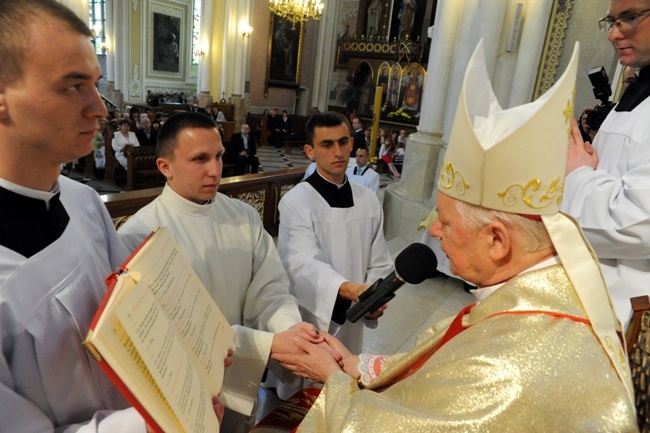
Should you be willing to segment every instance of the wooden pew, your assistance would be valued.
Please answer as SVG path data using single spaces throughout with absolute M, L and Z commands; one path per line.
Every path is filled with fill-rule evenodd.
M 307 142 L 305 125 L 310 116 L 291 116 L 291 133 L 282 137 L 285 154 L 292 154 L 292 147 L 297 147 L 302 148 Z
M 126 145 L 124 149 L 124 153 L 127 159 L 127 181 L 125 186 L 125 190 L 133 190 L 139 187 L 152 187 L 165 184 L 165 180 L 164 176 L 159 171 L 156 164 L 156 155 L 155 146 L 143 146 L 135 147 L 131 145 Z
M 300 167 L 264 173 L 260 173 L 238 176 L 222 179 L 219 188 L 219 192 L 246 202 L 255 208 L 259 213 L 265 228 L 272 236 L 276 236 L 278 232 L 279 220 L 278 204 L 285 192 L 301 181 L 306 167 Z M 117 193 L 103 194 L 101 197 L 115 223 L 119 227 L 128 217 L 153 200 L 162 192 L 163 187 L 157 187 L 142 190 Z

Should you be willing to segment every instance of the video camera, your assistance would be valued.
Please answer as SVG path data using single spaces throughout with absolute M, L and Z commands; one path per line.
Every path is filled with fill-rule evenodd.
M 585 118 L 585 122 L 591 131 L 598 131 L 603 122 L 615 104 L 608 99 L 612 93 L 609 79 L 603 66 L 600 66 L 589 69 L 588 76 L 593 87 L 594 96 L 601 102 L 593 108 L 582 114 Z M 584 130 L 581 120 L 579 126 L 584 141 L 592 141 L 592 137 L 589 136 L 588 132 Z

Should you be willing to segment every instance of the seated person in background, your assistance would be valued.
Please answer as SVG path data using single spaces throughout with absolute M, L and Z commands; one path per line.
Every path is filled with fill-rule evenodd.
M 250 133 L 250 128 L 248 124 L 243 124 L 241 128 L 241 132 L 232 134 L 230 143 L 226 147 L 226 152 L 223 158 L 227 161 L 235 163 L 235 175 L 241 175 L 245 174 L 245 167 L 248 163 L 251 167 L 251 174 L 258 172 L 259 166 L 259 160 L 256 154 L 255 138 Z
M 563 183 L 570 120 L 564 113 L 572 103 L 577 62 L 577 48 L 565 73 L 547 93 L 533 103 L 502 111 L 495 101 L 480 45 L 469 63 L 438 186 L 437 218 L 429 230 L 432 236 L 441 237 L 442 248 L 449 257 L 454 272 L 478 285 L 478 302 L 463 309 L 455 318 L 443 321 L 421 334 L 413 351 L 392 356 L 354 355 L 337 346 L 343 356 L 343 368 L 317 346 L 305 341 L 297 341 L 306 354 L 274 357 L 301 375 L 326 384 L 300 427 L 299 432 L 391 432 L 395 431 L 458 432 L 478 431 L 555 432 L 637 432 L 634 397 L 618 324 L 599 267 L 575 222 L 559 212 L 560 201 L 543 193 L 522 195 L 524 186 L 533 178 L 545 186 Z M 484 122 L 477 128 L 473 121 L 479 117 Z M 337 345 L 334 337 L 326 336 L 331 345 Z
M 291 120 L 290 119 L 286 110 L 285 109 L 282 113 L 282 117 L 280 120 L 280 127 L 282 136 L 285 136 L 291 134 L 292 130 Z
M 197 112 L 202 114 L 207 115 L 207 113 L 206 109 L 200 106 L 200 101 L 198 97 L 194 97 L 193 100 L 192 104 L 188 107 L 188 111 Z
M 392 139 L 386 139 L 384 143 L 381 147 L 379 151 L 379 159 L 383 160 L 389 168 L 392 174 L 395 178 L 399 179 L 401 176 L 399 172 L 395 166 L 393 160 L 396 153 L 396 142 Z
M 402 171 L 405 153 L 405 140 L 403 141 L 398 143 L 395 151 L 395 155 L 393 160 L 393 164 L 400 174 L 401 176 Z
M 322 342 L 315 327 L 301 322 L 296 299 L 289 294 L 289 283 L 271 236 L 265 231 L 259 215 L 250 205 L 217 193 L 221 177 L 223 147 L 214 120 L 202 114 L 187 112 L 173 115 L 160 130 L 157 151 L 157 165 L 168 181 L 161 195 L 134 215 L 120 228 L 119 234 L 131 251 L 157 226 L 169 227 L 197 274 L 235 330 L 233 362 L 226 372 L 220 400 L 232 410 L 240 410 L 237 405 L 239 391 L 252 387 L 255 394 L 270 356 L 278 350 L 297 350 L 293 342 L 294 337 L 300 335 L 315 342 Z M 220 432 L 246 432 L 251 428 L 255 415 L 244 417 L 228 409 Z M 272 367 L 278 376 L 290 375 L 273 362 Z
M 379 174 L 370 167 L 369 162 L 368 149 L 364 147 L 356 149 L 356 166 L 347 168 L 346 174 L 349 180 L 365 186 L 377 194 L 379 191 Z
M 148 117 L 144 117 L 140 119 L 141 129 L 137 130 L 135 134 L 140 146 L 145 146 L 156 145 L 157 135 L 159 131 L 152 129 L 152 122 Z
M 131 127 L 131 122 L 127 119 L 123 119 L 119 124 L 119 131 L 115 133 L 112 142 L 112 147 L 115 152 L 115 157 L 123 168 L 127 170 L 127 159 L 124 153 L 125 146 L 129 144 L 135 147 L 139 147 L 140 145 L 135 133 L 130 131 Z
M 222 110 L 218 109 L 217 108 L 216 121 L 221 122 L 226 122 L 227 120 L 225 115 Z
M 401 129 L 399 132 L 399 134 L 397 137 L 397 144 L 402 143 L 406 144 L 407 136 L 406 130 L 405 129 Z

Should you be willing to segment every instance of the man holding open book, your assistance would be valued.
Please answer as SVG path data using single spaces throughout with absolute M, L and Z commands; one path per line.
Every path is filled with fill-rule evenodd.
M 101 74 L 88 27 L 68 9 L 54 0 L 0 0 L 0 176 L 0 387 L 0 432 L 69 432 L 89 433 L 102 431 L 145 433 L 145 421 L 130 405 L 83 347 L 82 342 L 106 289 L 104 280 L 127 256 L 128 252 L 118 237 L 105 207 L 93 189 L 59 175 L 61 165 L 91 153 L 99 119 L 108 115 L 95 85 Z
M 182 250 L 188 258 L 193 268 L 235 331 L 233 363 L 226 371 L 220 397 L 227 408 L 221 432 L 249 431 L 255 419 L 254 406 L 259 385 L 271 354 L 288 350 L 297 351 L 293 337 L 300 336 L 316 343 L 323 341 L 314 325 L 302 323 L 296 299 L 289 294 L 289 282 L 271 237 L 264 229 L 259 215 L 250 205 L 217 193 L 221 177 L 224 148 L 213 120 L 201 114 L 186 112 L 173 115 L 160 130 L 157 145 L 158 167 L 168 181 L 161 195 L 134 215 L 120 229 L 120 236 L 132 250 L 157 226 L 170 228 Z M 269 366 L 277 376 L 294 377 L 275 363 Z

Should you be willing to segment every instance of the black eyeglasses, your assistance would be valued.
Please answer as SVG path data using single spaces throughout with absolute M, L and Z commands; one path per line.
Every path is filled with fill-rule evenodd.
M 626 14 L 615 18 L 611 17 L 607 17 L 603 18 L 598 21 L 599 25 L 599 29 L 604 32 L 609 33 L 614 25 L 616 24 L 619 30 L 622 31 L 628 30 L 636 26 L 639 22 L 643 16 L 650 12 L 650 9 L 647 9 L 636 13 Z

